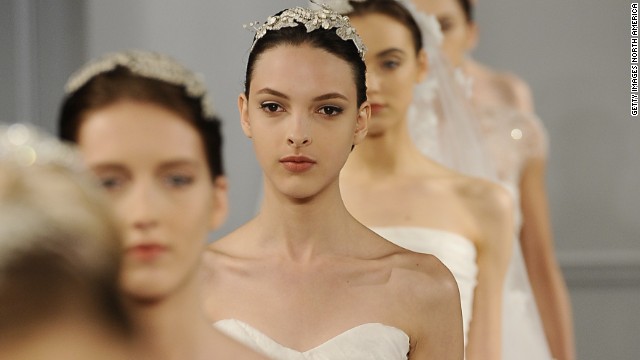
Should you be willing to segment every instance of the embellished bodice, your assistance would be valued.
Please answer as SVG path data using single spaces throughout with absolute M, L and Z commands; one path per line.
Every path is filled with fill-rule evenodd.
M 452 232 L 422 227 L 374 227 L 370 229 L 397 245 L 415 252 L 435 255 L 452 273 L 459 288 L 463 320 L 464 342 L 466 347 L 469 327 L 472 316 L 474 293 L 477 282 L 477 276 L 476 249 L 474 244 L 466 238 L 458 234 Z
M 242 321 L 234 319 L 226 319 L 215 322 L 214 327 L 247 346 L 273 359 L 284 360 L 327 360 L 331 359 L 370 360 L 406 360 L 409 352 L 410 344 L 408 335 L 400 329 L 379 323 L 366 323 L 352 328 L 339 334 L 317 346 L 305 351 L 300 351 L 289 348 L 277 342 L 259 330 Z

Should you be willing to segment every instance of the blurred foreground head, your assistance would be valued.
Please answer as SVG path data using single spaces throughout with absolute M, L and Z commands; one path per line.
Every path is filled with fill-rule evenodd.
M 96 185 L 82 171 L 73 151 L 67 147 L 32 127 L 20 124 L 0 125 L 0 358 L 40 359 L 42 355 L 48 359 L 104 358 L 121 358 L 124 339 L 131 331 L 128 319 L 120 303 L 117 288 L 120 244 L 118 232 L 109 209 Z

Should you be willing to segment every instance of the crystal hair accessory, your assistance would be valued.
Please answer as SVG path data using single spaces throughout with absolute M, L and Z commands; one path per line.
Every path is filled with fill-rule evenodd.
M 215 117 L 215 113 L 203 82 L 200 77 L 192 72 L 170 57 L 158 53 L 136 50 L 108 54 L 91 62 L 72 75 L 65 86 L 65 93 L 70 94 L 78 90 L 96 76 L 113 70 L 119 66 L 126 68 L 134 74 L 141 77 L 163 81 L 173 85 L 184 87 L 187 95 L 200 100 L 203 114 L 207 118 Z
M 81 169 L 81 162 L 77 153 L 69 146 L 59 141 L 52 136 L 42 132 L 36 128 L 30 125 L 20 123 L 10 124 L 0 124 L 0 161 L 7 161 L 21 166 L 25 166 L 49 164 L 55 164 L 78 170 Z
M 304 25 L 308 33 L 318 29 L 336 29 L 336 33 L 343 41 L 352 41 L 356 47 L 360 56 L 363 60 L 366 52 L 366 47 L 350 23 L 348 17 L 340 14 L 323 4 L 320 9 L 310 9 L 299 7 L 284 10 L 278 15 L 270 16 L 265 23 L 261 24 L 257 22 L 243 26 L 246 28 L 252 28 L 256 32 L 251 49 L 252 50 L 258 40 L 267 34 L 268 31 L 275 31 L 287 27 L 295 27 L 300 25 Z
M 364 2 L 368 0 L 350 0 L 352 1 L 346 0 L 326 0 L 325 5 L 328 7 L 341 14 L 346 14 L 351 12 L 355 9 L 351 6 L 350 2 Z

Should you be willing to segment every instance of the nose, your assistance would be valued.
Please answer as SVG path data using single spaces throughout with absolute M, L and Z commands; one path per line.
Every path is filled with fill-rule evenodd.
M 377 74 L 373 71 L 367 71 L 366 74 L 366 82 L 367 92 L 372 92 L 379 91 L 380 87 L 380 80 Z
M 301 115 L 299 116 L 295 116 L 292 120 L 287 138 L 287 144 L 291 147 L 297 148 L 304 147 L 311 145 L 312 141 L 311 133 L 310 128 L 310 120 L 305 116 Z
M 159 222 L 158 215 L 158 209 L 157 198 L 158 194 L 155 194 L 151 185 L 150 184 L 140 183 L 130 189 L 130 193 L 128 195 L 128 200 L 120 210 L 123 212 L 128 219 L 127 223 L 129 227 L 135 230 L 146 232 L 151 230 L 157 226 Z

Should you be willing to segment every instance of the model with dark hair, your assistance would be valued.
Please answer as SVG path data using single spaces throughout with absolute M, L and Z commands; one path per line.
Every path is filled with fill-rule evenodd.
M 340 195 L 339 175 L 353 147 L 358 147 L 366 136 L 371 108 L 366 99 L 364 46 L 347 18 L 325 8 L 314 10 L 294 7 L 275 15 L 258 27 L 247 66 L 245 90 L 238 99 L 242 130 L 251 139 L 264 176 L 264 200 L 257 216 L 246 224 L 210 246 L 206 259 L 211 272 L 208 283 L 211 294 L 207 299 L 207 311 L 218 328 L 275 359 L 463 359 L 463 348 L 459 296 L 454 278 L 442 263 L 432 256 L 408 251 L 382 238 L 357 221 L 347 210 Z

